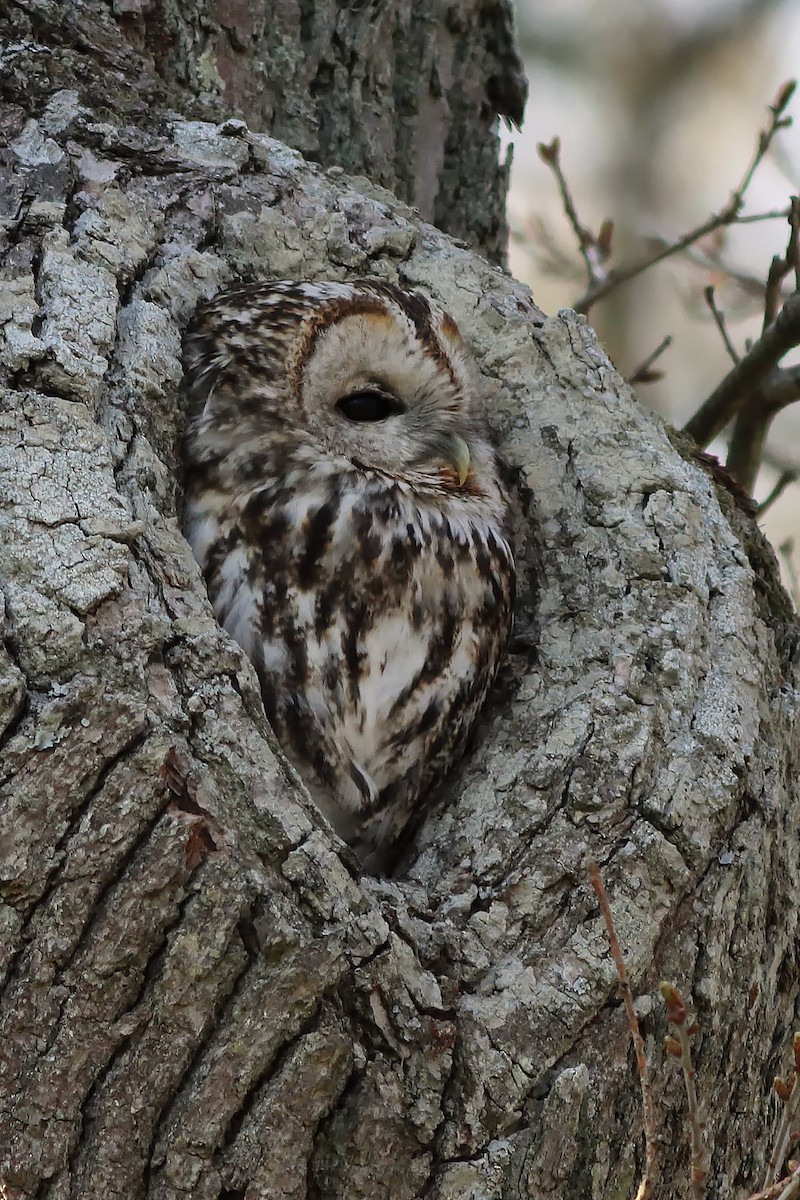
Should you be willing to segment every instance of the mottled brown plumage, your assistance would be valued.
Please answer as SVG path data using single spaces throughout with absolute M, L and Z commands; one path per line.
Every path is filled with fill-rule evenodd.
M 506 505 L 476 395 L 478 381 L 452 319 L 424 296 L 368 279 L 353 283 L 276 283 L 244 287 L 222 294 L 199 313 L 186 338 L 186 365 L 192 408 L 187 440 L 186 529 L 218 618 L 251 657 L 260 679 L 267 714 L 284 749 L 303 775 L 320 809 L 372 868 L 429 802 L 433 791 L 460 755 L 508 640 L 515 574 L 505 531 Z

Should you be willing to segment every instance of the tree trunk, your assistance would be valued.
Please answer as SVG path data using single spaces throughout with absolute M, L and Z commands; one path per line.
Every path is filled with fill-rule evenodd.
M 698 1074 L 716 1197 L 759 1181 L 770 1131 L 769 1079 L 788 1064 L 798 985 L 797 630 L 769 553 L 748 516 L 630 395 L 582 320 L 567 312 L 545 321 L 521 287 L 378 187 L 318 167 L 190 93 L 217 75 L 250 120 L 269 121 L 322 159 L 369 171 L 418 199 L 424 181 L 409 157 L 408 73 L 376 136 L 349 142 L 336 65 L 326 67 L 315 112 L 291 49 L 278 105 L 272 72 L 282 47 L 314 43 L 320 63 L 347 50 L 351 85 L 376 69 L 356 38 L 367 7 L 337 8 L 335 41 L 324 3 L 300 5 L 297 28 L 279 5 L 268 34 L 255 29 L 254 4 L 216 5 L 217 29 L 201 47 L 175 4 L 128 0 L 67 5 L 23 0 L 0 9 L 3 213 L 0 492 L 0 585 L 5 602 L 0 680 L 0 911 L 3 927 L 0 1014 L 0 1175 L 8 1198 L 298 1198 L 373 1200 L 619 1196 L 631 1194 L 643 1160 L 639 1095 L 606 937 L 584 873 L 589 859 L 601 861 L 644 1023 L 663 1141 L 660 1197 L 685 1196 L 688 1155 L 680 1080 L 660 1049 L 666 1023 L 651 998 L 665 975 L 691 995 L 699 1015 Z M 181 331 L 198 301 L 234 278 L 340 278 L 371 274 L 432 291 L 456 317 L 482 369 L 514 491 L 521 582 L 515 646 L 467 760 L 432 811 L 398 880 L 363 878 L 314 810 L 270 735 L 252 668 L 216 624 L 180 527 Z M 475 197 L 482 188 L 490 227 L 501 176 L 466 159 L 474 197 L 451 227 L 486 247 Z M 427 196 L 458 196 L 444 125 Z M 387 29 L 421 27 L 418 9 L 377 6 L 375 55 Z M 474 62 L 473 30 L 451 25 L 453 61 Z M 271 67 L 261 91 L 247 86 L 259 37 Z M 219 59 L 219 26 L 229 30 L 228 58 Z
M 214 111 L 243 117 L 252 129 L 263 129 L 326 167 L 335 166 L 389 189 L 450 235 L 465 240 L 496 261 L 504 262 L 508 232 L 505 215 L 508 166 L 498 164 L 497 115 L 519 125 L 527 92 L 524 75 L 514 44 L 510 0 L 353 0 L 346 4 L 329 0 L 261 4 L 248 0 L 168 0 L 160 6 L 149 0 L 115 0 L 114 8 L 130 38 L 151 54 L 162 79 L 176 79 Z

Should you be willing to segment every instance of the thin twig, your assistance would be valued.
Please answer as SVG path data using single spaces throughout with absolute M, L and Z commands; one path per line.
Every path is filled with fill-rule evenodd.
M 792 232 L 787 253 L 787 261 L 794 271 L 795 285 L 795 290 L 800 292 L 800 197 L 795 196 L 791 197 L 789 220 Z
M 726 348 L 734 364 L 739 363 L 739 356 L 728 335 L 724 314 L 717 306 L 715 296 L 715 290 L 713 286 L 709 285 L 704 290 L 704 298 L 713 316 Z
M 766 283 L 763 328 L 766 329 L 774 320 L 778 312 L 783 280 L 793 271 L 795 275 L 795 291 L 800 290 L 800 260 L 798 256 L 798 228 L 800 224 L 800 199 L 792 196 L 788 215 L 790 234 L 785 255 L 773 257 L 769 270 Z
M 695 1073 L 691 1057 L 691 1042 L 685 1027 L 680 1027 L 677 1031 L 682 1050 L 681 1061 L 690 1120 L 690 1132 L 692 1157 L 692 1191 L 697 1200 L 702 1200 L 705 1194 L 705 1185 L 707 1174 L 703 1144 L 703 1125 L 699 1118 L 699 1111 L 695 1083 Z
M 783 1109 L 768 1163 L 762 1187 L 766 1189 L 776 1181 L 785 1161 L 791 1140 L 793 1126 L 800 1103 L 800 1032 L 795 1032 L 793 1039 L 794 1069 L 790 1077 L 791 1081 L 775 1079 L 775 1089 L 783 1103 Z
M 774 320 L 779 310 L 782 297 L 782 286 L 786 273 L 784 259 L 777 255 L 773 257 L 768 271 L 764 293 L 764 311 L 762 323 L 762 331 L 766 329 Z
M 785 219 L 789 216 L 789 211 L 786 207 L 781 209 L 776 209 L 757 214 L 738 215 L 734 224 L 741 225 L 783 218 Z
M 720 215 L 715 215 L 677 240 L 666 244 L 659 250 L 643 257 L 627 267 L 613 269 L 607 273 L 604 282 L 589 288 L 578 298 L 573 306 L 576 312 L 586 314 L 592 306 L 618 286 L 631 280 L 662 261 L 679 253 L 704 236 L 725 224 L 730 223 L 728 219 L 723 220 Z
M 648 1200 L 655 1186 L 658 1149 L 651 1085 L 645 1051 L 626 968 L 609 903 L 598 865 L 592 861 L 587 868 L 589 880 L 597 896 L 600 908 L 606 927 L 610 947 L 615 964 L 620 992 L 625 1008 L 632 1042 L 634 1047 L 641 1090 L 644 1124 L 645 1148 L 645 1169 L 635 1200 Z
M 541 143 L 537 147 L 540 158 L 552 170 L 558 185 L 565 214 L 576 236 L 580 253 L 583 258 L 590 286 L 602 283 L 607 274 L 600 266 L 599 256 L 592 253 L 592 249 L 597 247 L 597 239 L 580 221 L 561 163 L 560 154 L 560 139 L 555 136 L 549 144 Z
M 725 261 L 719 252 L 707 252 L 699 247 L 689 247 L 683 254 L 684 260 L 706 272 L 724 276 L 726 283 L 734 283 L 748 297 L 763 302 L 765 287 L 764 279 Z M 787 291 L 786 298 L 791 293 Z
M 779 1193 L 778 1200 L 792 1200 L 800 1194 L 800 1169 L 794 1173 L 784 1189 Z
M 666 335 L 652 353 L 642 361 L 632 374 L 627 377 L 627 382 L 631 384 L 652 382 L 657 379 L 661 378 L 661 372 L 651 372 L 652 365 L 673 342 L 673 335 Z
M 660 991 L 665 1002 L 667 1019 L 675 1030 L 676 1035 L 665 1038 L 667 1052 L 680 1060 L 684 1081 L 690 1126 L 691 1164 L 691 1182 L 692 1194 L 695 1200 L 704 1200 L 708 1173 L 703 1142 L 703 1124 L 700 1118 L 698 1102 L 695 1085 L 695 1072 L 691 1055 L 691 1041 L 698 1029 L 697 1025 L 687 1026 L 687 1007 L 679 990 L 672 984 L 661 982 Z
M 552 232 L 539 216 L 535 215 L 527 219 L 525 229 L 517 231 L 512 229 L 511 234 L 512 240 L 519 243 L 528 253 L 536 259 L 539 269 L 571 282 L 582 281 L 584 273 L 576 261 L 571 249 L 567 250 L 559 244 Z
M 772 1185 L 768 1188 L 748 1196 L 745 1200 L 779 1200 L 786 1187 L 795 1180 L 800 1179 L 800 1165 L 798 1168 Z
M 757 169 L 767 152 L 772 141 L 779 130 L 791 124 L 791 119 L 784 116 L 787 107 L 797 87 L 795 80 L 789 80 L 780 87 L 777 95 L 770 108 L 772 119 L 768 128 L 760 133 L 752 160 L 743 177 L 739 186 L 733 194 L 728 207 L 735 205 L 737 212 L 741 207 L 745 193 Z
M 629 281 L 658 263 L 679 253 L 709 234 L 722 227 L 735 223 L 739 217 L 749 185 L 757 168 L 763 160 L 777 132 L 791 124 L 791 118 L 784 115 L 796 87 L 796 81 L 790 80 L 781 87 L 775 100 L 770 107 L 771 120 L 767 128 L 760 131 L 753 156 L 738 187 L 732 193 L 727 203 L 721 210 L 681 237 L 626 267 L 615 269 L 605 273 L 603 279 L 595 282 L 590 271 L 590 285 L 573 306 L 577 311 L 585 314 L 600 299 L 617 286 Z
M 757 516 L 761 518 L 790 485 L 797 481 L 800 476 L 800 470 L 796 469 L 783 471 L 776 483 L 767 496 L 758 506 L 757 511 Z

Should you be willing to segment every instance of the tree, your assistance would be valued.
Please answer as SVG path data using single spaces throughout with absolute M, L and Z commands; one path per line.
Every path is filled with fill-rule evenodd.
M 1 586 L 5 603 L 0 681 L 3 977 L 0 1023 L 0 1174 L 8 1197 L 432 1198 L 627 1195 L 642 1165 L 639 1101 L 615 976 L 585 864 L 601 861 L 657 1075 L 657 1118 L 678 1168 L 663 1171 L 660 1196 L 683 1195 L 684 1115 L 677 1079 L 661 1073 L 663 1019 L 649 1002 L 661 975 L 690 992 L 703 1028 L 697 1064 L 716 1194 L 725 1196 L 760 1173 L 771 1075 L 785 1064 L 797 997 L 798 823 L 797 628 L 768 550 L 749 516 L 685 444 L 634 401 L 581 317 L 543 318 L 521 286 L 367 178 L 347 178 L 343 166 L 393 186 L 451 232 L 499 258 L 503 177 L 494 152 L 496 112 L 518 117 L 521 100 L 506 5 L 306 4 L 280 7 L 259 27 L 256 7 L 19 0 L 1 9 L 4 225 Z M 521 583 L 516 643 L 471 753 L 431 812 L 400 878 L 363 878 L 315 812 L 273 742 L 251 667 L 216 625 L 180 528 L 181 331 L 198 301 L 235 277 L 342 277 L 372 273 L 431 290 L 449 307 L 477 355 L 515 494 Z M 233 106 L 327 164 L 326 171 L 231 115 Z

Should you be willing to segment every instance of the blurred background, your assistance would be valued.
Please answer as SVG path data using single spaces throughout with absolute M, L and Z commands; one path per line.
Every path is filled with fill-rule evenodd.
M 514 149 L 510 201 L 512 272 L 531 286 L 538 304 L 548 313 L 573 304 L 586 288 L 586 272 L 553 175 L 537 154 L 536 145 L 560 138 L 562 166 L 581 222 L 596 233 L 605 217 L 614 221 L 612 266 L 621 266 L 645 253 L 653 236 L 674 240 L 721 209 L 742 180 L 781 84 L 800 74 L 800 0 L 569 0 L 515 0 L 516 26 L 531 88 L 524 127 L 505 136 Z M 588 316 L 622 375 L 630 376 L 669 334 L 674 341 L 654 365 L 664 378 L 635 386 L 640 398 L 678 426 L 684 423 L 732 365 L 702 292 L 712 283 L 732 341 L 740 354 L 761 329 L 765 280 L 773 255 L 784 255 L 789 231 L 785 218 L 739 225 L 708 237 L 688 253 L 655 266 L 593 306 Z M 797 123 L 779 133 L 747 192 L 744 215 L 787 209 L 790 195 L 800 193 L 800 96 L 795 95 L 787 111 Z M 786 583 L 800 605 L 800 483 L 791 484 L 760 521 L 778 554 Z M 755 496 L 762 501 L 785 469 L 800 468 L 800 402 L 780 412 L 773 426 Z M 725 462 L 726 445 L 719 441 L 708 448 Z M 797 350 L 783 364 L 800 361 Z

